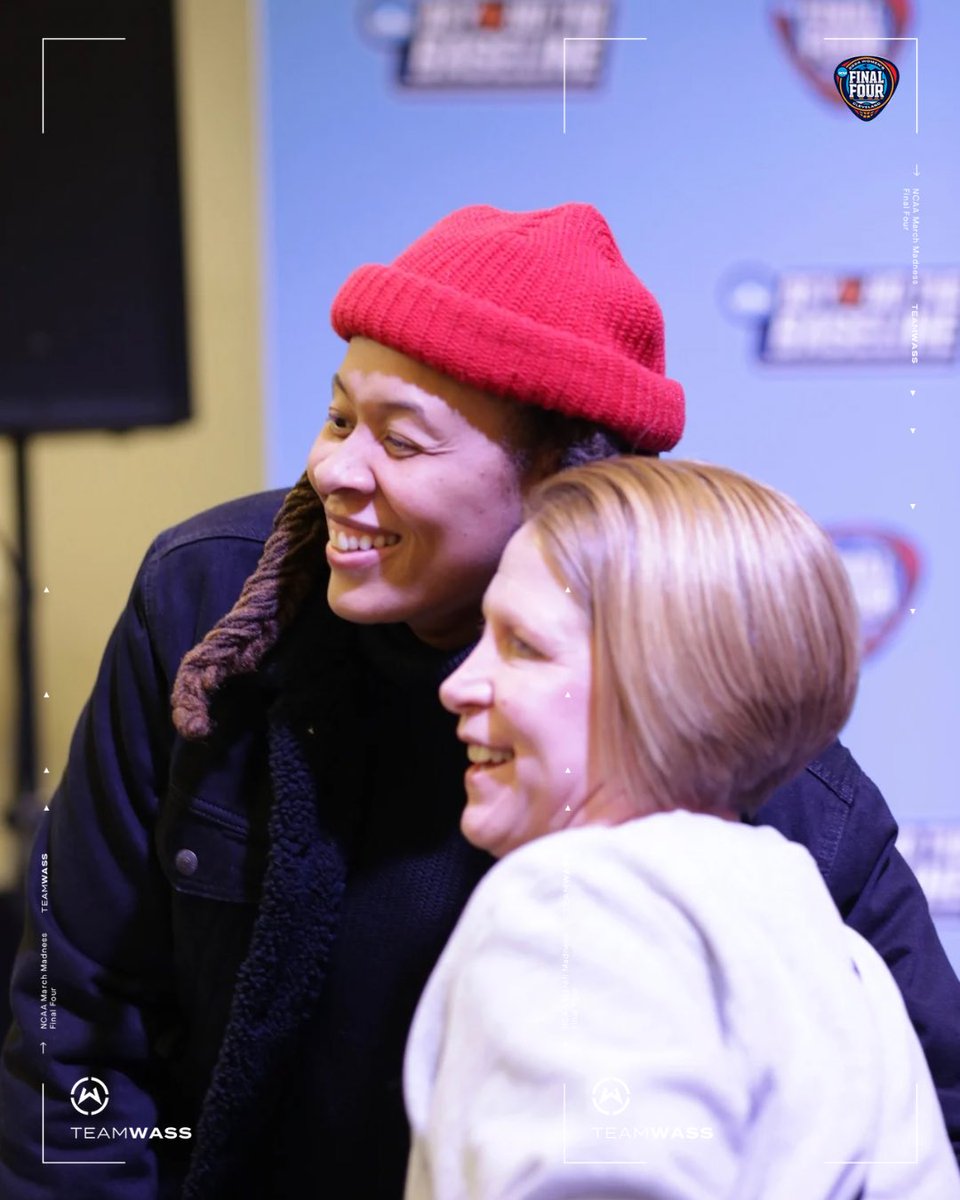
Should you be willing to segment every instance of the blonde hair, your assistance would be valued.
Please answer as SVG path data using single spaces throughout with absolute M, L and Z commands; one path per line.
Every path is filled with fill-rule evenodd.
M 526 513 L 548 562 L 590 617 L 593 643 L 593 733 L 602 769 L 655 807 L 753 814 L 777 787 L 789 780 L 834 739 L 848 718 L 856 694 L 859 660 L 859 621 L 851 586 L 838 554 L 826 534 L 789 497 L 731 470 L 698 462 L 622 456 L 567 470 L 540 483 L 530 494 Z

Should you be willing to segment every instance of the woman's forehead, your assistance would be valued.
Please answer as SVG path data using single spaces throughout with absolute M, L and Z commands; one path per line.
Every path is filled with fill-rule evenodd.
M 512 417 L 517 407 L 515 403 L 465 383 L 427 364 L 366 338 L 353 338 L 334 378 L 342 384 L 349 399 L 357 403 L 388 402 L 394 401 L 419 406 L 424 414 L 456 421 L 458 416 L 485 430 L 502 428 Z
M 338 372 L 342 379 L 356 379 L 358 386 L 365 386 L 365 380 L 377 378 L 381 381 L 392 381 L 395 388 L 416 388 L 426 393 L 445 398 L 451 395 L 470 392 L 482 397 L 485 393 L 426 363 L 369 339 L 355 337 L 350 343 Z
M 566 633 L 583 632 L 587 618 L 545 556 L 534 528 L 529 523 L 523 525 L 512 535 L 505 548 L 496 573 L 485 594 L 484 605 L 508 618 L 542 619 L 549 614 L 550 623 Z

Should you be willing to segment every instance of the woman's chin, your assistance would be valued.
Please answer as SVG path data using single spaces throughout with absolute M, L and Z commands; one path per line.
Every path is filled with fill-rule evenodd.
M 398 597 L 378 581 L 366 584 L 358 584 L 348 580 L 340 580 L 331 574 L 327 597 L 330 610 L 339 618 L 357 624 L 389 624 L 402 622 L 407 618 L 407 608 L 402 597 Z
M 469 801 L 462 814 L 460 825 L 462 834 L 471 845 L 496 857 L 501 857 L 504 852 L 501 846 L 504 839 L 491 825 L 489 814 L 482 811 L 484 807 L 481 802 Z

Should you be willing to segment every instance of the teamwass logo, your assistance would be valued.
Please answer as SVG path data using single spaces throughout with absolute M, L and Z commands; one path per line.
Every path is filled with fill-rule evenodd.
M 82 1115 L 90 1117 L 97 1115 L 106 1108 L 109 1098 L 109 1091 L 105 1083 L 95 1077 L 85 1076 L 75 1082 L 70 1094 L 70 1101 L 75 1110 Z
M 590 1125 L 594 1144 L 625 1140 L 643 1140 L 656 1141 L 682 1139 L 689 1140 L 699 1139 L 710 1140 L 715 1135 L 711 1126 L 693 1127 L 683 1127 L 675 1124 L 614 1125 Z M 607 1076 L 596 1081 L 592 1087 L 591 1100 L 594 1109 L 608 1119 L 621 1115 L 631 1105 L 631 1094 L 629 1086 L 622 1078 Z
M 109 1126 L 70 1126 L 75 1139 L 84 1141 L 149 1140 L 158 1138 L 170 1140 L 175 1139 L 188 1139 L 192 1137 L 191 1127 Z M 89 1118 L 97 1116 L 106 1109 L 110 1098 L 109 1089 L 103 1081 L 93 1076 L 84 1076 L 77 1080 L 70 1091 L 70 1103 L 78 1113 Z
M 835 84 L 843 102 L 860 120 L 869 121 L 875 118 L 887 105 L 895 92 L 899 79 L 898 69 L 892 61 L 878 57 L 857 57 L 847 59 L 836 66 L 834 73 Z

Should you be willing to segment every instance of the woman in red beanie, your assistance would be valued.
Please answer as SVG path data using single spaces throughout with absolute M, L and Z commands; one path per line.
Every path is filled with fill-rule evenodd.
M 533 483 L 562 467 L 622 453 L 670 450 L 683 430 L 683 391 L 664 375 L 663 324 L 657 303 L 625 263 L 601 214 L 583 203 L 518 214 L 477 206 L 448 215 L 388 266 L 361 266 L 337 294 L 331 316 L 348 349 L 333 378 L 330 410 L 296 486 L 223 504 L 161 533 L 150 546 L 109 644 L 31 860 L 27 928 L 12 980 L 13 1024 L 0 1073 L 0 1192 L 6 1200 L 33 1200 L 42 1187 L 78 1198 L 266 1197 L 298 1191 L 306 1176 L 319 1191 L 370 1198 L 400 1196 L 409 1144 L 400 1086 L 404 1041 L 419 994 L 470 893 L 493 861 L 460 834 L 465 756 L 437 690 L 475 643 L 482 596 Z M 960 1139 L 960 988 L 940 947 L 919 887 L 892 845 L 896 827 L 881 796 L 837 742 L 768 800 L 757 818 L 809 847 L 845 919 L 870 939 L 895 972 L 931 1063 L 949 1128 Z M 36 1006 L 41 967 L 57 994 L 57 1028 L 38 1036 Z

